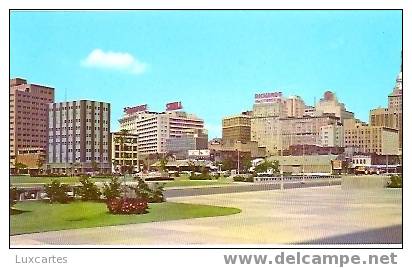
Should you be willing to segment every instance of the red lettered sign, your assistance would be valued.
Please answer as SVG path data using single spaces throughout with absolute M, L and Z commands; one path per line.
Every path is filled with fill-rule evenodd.
M 141 105 L 132 107 L 126 107 L 124 108 L 124 112 L 127 114 L 131 114 L 136 112 L 145 111 L 147 110 L 147 104 L 143 104 L 145 105 Z
M 180 101 L 179 102 L 175 102 L 167 103 L 166 106 L 166 111 L 178 110 L 183 108 L 183 107 Z

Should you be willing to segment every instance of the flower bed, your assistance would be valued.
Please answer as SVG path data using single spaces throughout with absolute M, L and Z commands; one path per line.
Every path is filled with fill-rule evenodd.
M 148 203 L 147 199 L 139 198 L 114 198 L 107 201 L 107 207 L 110 213 L 113 214 L 142 214 L 147 212 L 148 204 Z

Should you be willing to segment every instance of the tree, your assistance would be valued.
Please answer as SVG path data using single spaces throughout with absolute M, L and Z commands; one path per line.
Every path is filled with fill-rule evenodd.
M 269 167 L 275 172 L 278 173 L 279 171 L 279 161 L 275 160 L 271 162 Z
M 169 161 L 169 159 L 173 158 L 173 154 L 169 152 L 160 157 L 160 161 L 159 162 L 160 166 L 160 170 L 162 171 L 166 171 L 167 169 L 167 164 Z
M 43 156 L 39 156 L 39 157 L 36 162 L 37 168 L 38 166 L 38 171 L 41 172 L 41 168 L 42 168 L 45 162 L 45 158 Z
M 261 163 L 255 167 L 255 172 L 258 173 L 264 173 L 268 172 L 269 169 L 272 169 L 274 173 L 279 172 L 279 162 L 275 160 L 276 161 L 269 161 L 265 160 L 265 161 Z
M 117 177 L 113 177 L 109 183 L 104 183 L 103 190 L 103 194 L 106 199 L 109 200 L 113 198 L 116 198 L 121 196 L 121 181 L 120 183 Z
M 193 160 L 190 160 L 186 163 L 188 163 L 189 170 L 191 171 L 191 176 L 193 176 L 195 172 L 196 168 L 196 166 Z
M 222 170 L 231 170 L 235 168 L 236 166 L 236 165 L 235 161 L 231 158 L 227 158 L 222 161 Z
M 119 159 L 120 169 L 120 173 L 122 174 L 124 173 L 124 169 L 123 166 L 125 166 L 125 162 L 124 157 L 125 157 L 124 152 L 124 145 L 126 141 L 126 136 L 128 135 L 129 131 L 125 129 L 121 129 L 119 133 L 120 133 L 119 136 L 118 136 L 114 139 L 116 143 L 119 143 L 119 153 L 120 161 Z
M 251 160 L 252 160 L 250 156 L 246 155 L 242 160 L 242 164 L 243 168 L 245 171 L 249 171 L 249 169 L 250 169 L 252 165 Z
M 20 170 L 25 169 L 27 169 L 27 165 L 24 164 L 20 162 L 16 162 L 15 164 L 15 168 L 16 174 L 20 174 Z
M 19 190 L 15 187 L 10 187 L 9 194 L 9 199 L 10 197 L 9 204 L 10 210 L 11 210 L 13 206 L 17 203 L 17 201 L 19 198 L 19 194 L 20 194 Z
M 78 194 L 80 195 L 82 200 L 85 201 L 95 201 L 100 199 L 101 193 L 99 189 L 96 185 L 90 178 L 86 176 L 82 176 L 79 180 L 82 185 L 79 188 Z
M 154 185 L 152 191 L 151 189 L 151 194 L 149 200 L 149 202 L 156 203 L 164 202 L 165 200 L 163 192 L 164 192 L 164 186 L 163 182 L 162 184 L 156 182 Z
M 168 159 L 166 157 L 162 157 L 159 162 L 159 164 L 160 170 L 164 172 L 165 170 L 166 172 L 166 166 L 168 162 Z
M 64 184 L 61 184 L 60 180 L 54 179 L 53 179 L 51 183 L 44 186 L 46 195 L 49 199 L 50 203 L 58 202 L 59 203 L 66 203 L 69 201 L 69 197 L 67 193 L 69 189 L 68 185 Z
M 142 179 L 140 178 L 139 177 L 137 186 L 129 186 L 130 189 L 134 190 L 137 198 L 149 199 L 150 195 L 151 197 L 152 192 L 150 188 L 146 182 Z

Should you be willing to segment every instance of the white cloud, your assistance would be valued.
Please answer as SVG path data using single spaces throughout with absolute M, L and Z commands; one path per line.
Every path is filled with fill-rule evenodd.
M 115 70 L 124 71 L 137 75 L 145 72 L 147 68 L 147 63 L 141 62 L 132 55 L 126 52 L 122 52 L 104 51 L 100 49 L 95 49 L 81 62 L 82 66 L 93 68 L 111 69 Z

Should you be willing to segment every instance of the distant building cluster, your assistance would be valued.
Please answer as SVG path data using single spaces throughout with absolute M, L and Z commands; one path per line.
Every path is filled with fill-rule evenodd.
M 81 100 L 58 102 L 54 101 L 55 89 L 51 87 L 28 83 L 25 79 L 17 78 L 10 80 L 10 164 L 12 171 L 19 165 L 23 165 L 30 170 L 44 169 L 51 173 L 83 173 L 97 171 L 104 173 L 121 172 L 127 166 L 130 172 L 148 168 L 151 162 L 162 157 L 171 157 L 176 160 L 199 159 L 207 159 L 219 162 L 228 161 L 240 165 L 240 161 L 268 157 L 292 164 L 300 159 L 294 157 L 329 155 L 328 162 L 341 157 L 369 157 L 369 162 L 383 161 L 379 156 L 402 156 L 402 66 L 393 90 L 388 97 L 388 107 L 370 110 L 369 124 L 356 119 L 354 113 L 348 110 L 332 91 L 326 91 L 321 99 L 313 106 L 306 105 L 302 98 L 298 96 L 285 97 L 282 92 L 256 93 L 250 110 L 224 117 L 222 121 L 222 137 L 210 140 L 203 119 L 184 111 L 181 102 L 166 103 L 164 111 L 150 111 L 147 104 L 124 108 L 123 116 L 119 119 L 120 131 L 111 132 L 111 108 L 110 103 L 91 100 Z
M 313 106 L 306 105 L 300 96 L 285 97 L 281 92 L 256 93 L 252 110 L 223 118 L 222 123 L 222 139 L 211 141 L 208 147 L 214 151 L 220 151 L 249 152 L 252 157 L 312 155 L 339 155 L 343 157 L 361 155 L 402 156 L 402 67 L 398 76 L 393 91 L 388 97 L 388 107 L 370 110 L 370 122 L 366 123 L 356 119 L 354 113 L 346 109 L 345 104 L 340 102 L 334 93 L 330 91 L 326 91 L 321 99 Z

